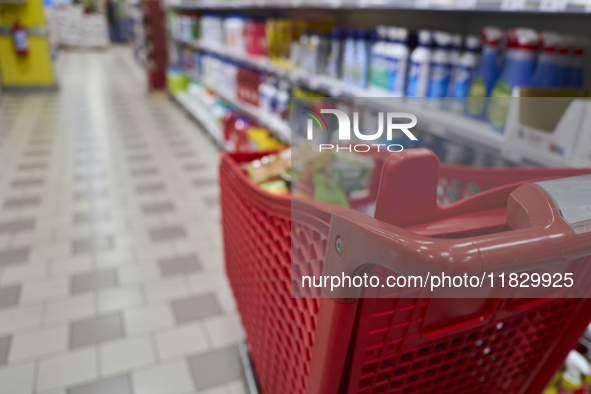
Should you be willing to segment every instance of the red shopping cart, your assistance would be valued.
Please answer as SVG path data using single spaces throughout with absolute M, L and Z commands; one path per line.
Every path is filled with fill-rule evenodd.
M 494 242 L 512 232 L 507 222 L 508 198 L 510 215 L 519 214 L 511 224 L 523 236 L 528 236 L 528 212 L 520 211 L 521 195 L 539 191 L 527 181 L 578 175 L 591 171 L 571 169 L 479 169 L 439 164 L 435 154 L 425 149 L 417 149 L 390 156 L 383 165 L 374 218 L 353 210 L 322 203 L 268 194 L 250 181 L 239 164 L 261 157 L 264 153 L 223 153 L 220 169 L 221 195 L 226 269 L 246 334 L 252 360 L 262 393 L 348 393 L 499 392 L 540 393 L 591 319 L 591 303 L 588 299 L 510 298 L 439 299 L 433 298 L 363 298 L 349 299 L 321 298 L 311 292 L 307 298 L 292 298 L 292 269 L 319 276 L 337 257 L 333 244 L 341 226 L 347 226 L 352 237 L 358 230 L 387 246 L 384 234 L 397 234 L 401 237 L 428 237 L 435 246 L 447 248 L 455 242 Z M 575 244 L 576 253 L 551 242 L 540 249 L 531 251 L 523 258 L 529 261 L 540 259 L 554 246 L 569 259 L 591 260 L 591 234 L 575 235 L 571 232 L 562 242 Z M 512 255 L 497 259 L 498 252 L 481 257 L 486 263 L 519 264 L 519 256 Z M 557 231 L 569 232 L 559 218 Z M 442 207 L 436 201 L 459 200 Z M 344 261 L 344 265 L 356 263 L 354 256 Z M 372 270 L 385 270 L 377 265 Z

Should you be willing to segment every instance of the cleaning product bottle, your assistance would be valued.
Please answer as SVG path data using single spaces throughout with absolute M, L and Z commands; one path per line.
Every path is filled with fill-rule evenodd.
M 567 66 L 566 86 L 577 88 L 583 88 L 584 62 L 584 49 L 591 45 L 591 40 L 585 37 L 572 37 L 569 41 L 570 51 L 570 55 Z
M 432 54 L 430 46 L 431 46 L 431 32 L 426 30 L 420 30 L 418 33 L 418 45 L 412 52 L 410 56 L 410 66 L 407 83 L 407 96 L 412 97 L 426 97 L 428 92 L 430 72 L 430 67 Z
M 437 31 L 432 34 L 435 42 L 436 48 L 433 52 L 431 62 L 431 71 L 429 81 L 428 97 L 432 97 L 436 98 L 443 97 L 447 95 L 451 72 L 452 66 L 449 48 L 451 41 L 451 36 L 449 33 Z
M 542 39 L 542 44 L 543 48 L 537 57 L 536 67 L 532 79 L 532 86 L 540 88 L 552 88 L 561 86 L 566 78 L 563 75 L 566 69 L 566 65 L 564 61 L 560 61 L 562 56 L 558 53 L 559 51 L 558 45 L 561 38 L 558 34 L 551 32 L 545 31 L 540 34 Z
M 305 58 L 303 64 L 303 69 L 311 73 L 315 73 L 318 55 L 320 44 L 320 37 L 317 31 L 311 31 L 308 37 L 305 54 Z
M 388 90 L 388 73 L 386 53 L 388 43 L 386 41 L 386 36 L 387 30 L 385 26 L 377 26 L 376 30 L 377 36 L 376 42 L 372 46 L 371 51 L 369 85 L 370 89 L 379 93 Z
M 448 85 L 448 90 L 446 94 L 447 97 L 453 97 L 452 87 L 453 88 L 452 84 L 461 56 L 462 34 L 453 34 L 451 37 L 451 41 L 449 53 L 450 60 L 451 66 L 450 78 L 450 82 Z
M 470 87 L 468 97 L 471 97 L 466 102 L 466 113 L 471 116 L 478 118 L 484 118 L 487 100 L 497 79 L 500 65 L 500 57 L 499 48 L 503 38 L 503 31 L 494 27 L 484 27 L 481 31 L 481 39 L 483 43 L 482 52 L 479 65 Z
M 355 42 L 356 31 L 352 30 L 347 30 L 344 43 L 344 47 L 342 61 L 342 78 L 346 84 L 353 85 L 354 83 L 354 72 L 356 57 L 355 51 L 356 47 Z
M 364 30 L 359 30 L 355 40 L 355 54 L 354 77 L 353 85 L 360 89 L 366 89 L 368 80 L 369 51 L 369 42 L 370 34 Z
M 329 55 L 327 61 L 326 75 L 332 78 L 339 79 L 341 76 L 341 65 L 343 52 L 342 37 L 342 33 L 341 28 L 335 27 L 332 32 L 330 39 L 330 44 Z
M 466 36 L 465 41 L 465 49 L 459 59 L 454 73 L 453 74 L 451 85 L 451 92 L 450 96 L 457 98 L 464 98 L 468 96 L 470 85 L 474 76 L 478 62 L 480 57 L 479 52 L 480 50 L 478 37 L 474 36 Z
M 507 51 L 503 67 L 500 75 L 493 89 L 487 111 L 487 118 L 493 127 L 499 131 L 503 131 L 511 102 L 514 87 L 530 87 L 534 70 L 536 58 L 536 53 L 539 47 L 539 37 L 536 30 L 521 28 L 507 30 Z
M 406 73 L 408 65 L 409 51 L 407 43 L 408 37 L 408 30 L 404 28 L 391 28 L 389 32 L 389 36 L 392 42 L 389 48 L 388 54 L 389 64 L 389 90 L 391 91 L 392 95 L 400 97 L 404 96 L 404 91 L 406 79 Z
M 591 375 L 591 366 L 584 356 L 573 349 L 568 355 L 565 362 L 565 370 L 561 376 L 560 383 L 557 390 L 557 394 L 583 394 L 583 388 L 582 375 Z

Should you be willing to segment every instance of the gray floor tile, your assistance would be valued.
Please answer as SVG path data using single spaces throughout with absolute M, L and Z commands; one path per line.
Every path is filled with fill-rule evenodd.
M 70 323 L 70 348 L 75 348 L 88 345 L 95 344 L 123 337 L 125 336 L 125 331 L 122 317 L 119 312 L 114 314 L 104 315 Z
M 166 187 L 163 183 L 146 183 L 148 184 L 143 184 L 136 187 L 136 191 L 140 194 L 154 193 L 155 192 L 163 191 L 167 188 Z
M 11 186 L 11 187 L 16 188 L 23 187 L 36 186 L 41 185 L 45 182 L 43 178 L 36 177 L 34 178 L 28 178 L 16 179 L 12 181 Z
M 164 241 L 168 241 L 172 240 L 186 237 L 186 231 L 182 225 L 170 225 L 172 226 L 167 226 L 151 229 L 149 233 L 150 235 L 150 239 L 155 242 Z
M 114 240 L 112 236 L 95 236 L 91 237 L 73 240 L 71 248 L 73 254 L 89 253 L 92 252 L 111 249 L 114 247 Z
M 104 172 L 93 170 L 95 171 L 91 171 L 83 172 L 79 173 L 74 176 L 74 181 L 80 182 L 83 181 L 94 181 L 103 179 L 105 176 Z
M 219 198 L 217 197 L 206 197 L 204 200 L 206 204 L 206 205 L 211 206 L 218 206 L 219 204 Z
M 118 286 L 117 269 L 108 269 L 110 270 L 96 271 L 86 273 L 76 274 L 71 277 L 71 293 L 73 294 L 91 291 Z
M 4 205 L 5 208 L 20 208 L 34 206 L 39 205 L 41 198 L 37 196 L 28 196 L 26 197 L 16 197 L 10 198 L 5 200 Z
M 110 219 L 111 215 L 109 211 L 105 210 L 91 210 L 93 211 L 82 212 L 78 212 L 74 214 L 73 219 L 73 224 L 81 224 L 95 222 L 101 222 Z
M 194 164 L 189 164 L 184 166 L 184 169 L 188 171 L 202 171 L 207 169 L 207 164 L 203 163 L 192 163 Z
M 157 168 L 151 167 L 149 168 L 140 168 L 132 170 L 131 173 L 134 176 L 140 176 L 155 175 L 159 172 Z
M 51 151 L 47 150 L 29 150 L 31 151 L 26 151 L 24 154 L 25 157 L 44 157 L 49 155 Z
M 35 220 L 31 219 L 23 220 L 6 221 L 0 222 L 0 234 L 5 233 L 12 232 L 16 232 L 29 230 L 33 230 L 35 227 Z
M 142 207 L 142 211 L 145 215 L 156 214 L 160 214 L 173 212 L 176 210 L 174 203 L 170 202 L 157 202 L 155 203 L 144 204 Z
M 184 147 L 188 145 L 189 145 L 189 141 L 183 140 L 172 140 L 169 142 L 169 146 L 174 147 Z
M 133 394 L 131 380 L 128 375 L 124 375 L 106 379 L 95 382 L 78 386 L 68 389 L 67 394 Z
M 35 170 L 46 169 L 48 166 L 48 164 L 44 162 L 36 162 L 34 163 L 24 163 L 18 166 L 19 171 L 20 170 L 26 171 Z
M 20 300 L 22 286 L 19 284 L 4 287 L 0 287 L 0 308 L 10 307 L 18 304 Z
M 127 160 L 131 162 L 143 162 L 151 160 L 152 156 L 148 154 L 135 154 L 127 157 Z
M 9 336 L 4 336 L 0 337 L 0 366 L 4 365 L 8 362 L 8 357 L 12 340 L 12 335 L 7 335 Z
M 194 296 L 186 298 L 175 300 L 171 302 L 171 306 L 176 323 L 181 324 L 221 314 L 221 309 L 214 294 L 205 294 L 207 295 Z
M 195 383 L 196 387 L 200 390 L 235 380 L 241 378 L 242 374 L 242 368 L 238 346 L 231 347 L 204 354 L 193 356 L 188 359 L 189 367 Z
M 148 146 L 145 143 L 141 142 L 139 143 L 132 143 L 124 145 L 124 148 L 127 150 L 132 150 L 132 151 L 144 149 Z
M 198 187 L 211 186 L 215 186 L 218 184 L 216 179 L 195 179 L 193 182 L 194 185 Z
M 0 250 L 0 267 L 7 264 L 22 263 L 26 262 L 29 257 L 30 249 L 25 247 L 26 248 L 16 248 L 12 249 Z
M 92 190 L 87 190 L 79 191 L 74 194 L 74 198 L 77 200 L 86 200 L 84 199 L 92 200 L 101 199 L 107 197 L 108 193 L 107 190 L 103 189 L 94 190 L 90 189 Z
M 178 158 L 182 158 L 193 157 L 196 155 L 195 152 L 191 151 L 180 151 L 182 152 L 178 152 L 174 155 Z
M 201 270 L 202 268 L 201 264 L 198 259 L 196 255 L 190 255 L 184 256 L 171 258 L 159 261 L 160 272 L 163 277 L 167 277 L 175 275 L 178 275 Z

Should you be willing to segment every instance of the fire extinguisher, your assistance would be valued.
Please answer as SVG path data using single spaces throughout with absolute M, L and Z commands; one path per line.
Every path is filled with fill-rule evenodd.
M 17 21 L 12 27 L 11 32 L 14 47 L 17 54 L 18 55 L 23 57 L 28 56 L 29 51 L 29 47 L 27 33 L 26 29 Z

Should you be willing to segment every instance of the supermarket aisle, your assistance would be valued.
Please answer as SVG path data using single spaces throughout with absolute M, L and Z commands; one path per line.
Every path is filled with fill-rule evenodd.
M 232 394 L 244 392 L 237 349 L 242 333 L 230 291 L 224 276 L 217 191 L 217 156 L 213 144 L 164 96 L 145 96 L 141 75 L 134 67 L 129 48 L 118 48 L 102 53 L 62 53 L 60 61 L 61 85 L 60 94 L 4 95 L 0 103 L 0 392 L 14 394 L 187 394 L 191 393 Z

